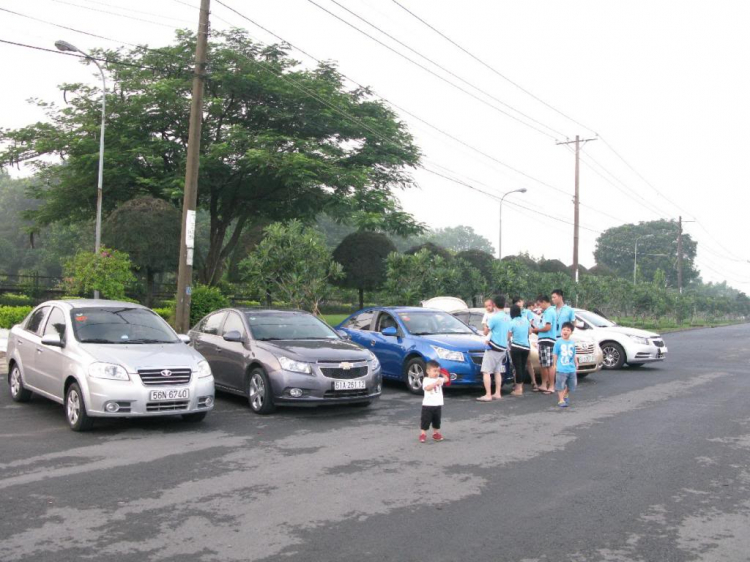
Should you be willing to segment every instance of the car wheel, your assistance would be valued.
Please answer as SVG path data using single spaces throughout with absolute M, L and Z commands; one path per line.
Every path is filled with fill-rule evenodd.
M 66 417 L 70 427 L 74 431 L 88 431 L 93 425 L 93 419 L 88 416 L 80 388 L 77 383 L 72 383 L 69 387 L 66 393 L 64 405 L 65 407 Z
M 625 353 L 623 347 L 617 343 L 613 342 L 605 342 L 601 347 L 603 354 L 603 369 L 621 369 L 625 361 Z
M 25 388 L 23 384 L 21 372 L 18 366 L 15 364 L 9 376 L 9 382 L 11 397 L 15 402 L 27 402 L 31 399 L 32 392 Z
M 405 369 L 405 375 L 404 375 L 406 384 L 409 391 L 415 394 L 420 394 L 422 391 L 422 381 L 425 375 L 425 362 L 420 358 L 414 358 L 407 362 Z
M 590 373 L 577 373 L 577 379 L 583 379 L 587 377 Z
M 197 423 L 202 421 L 207 417 L 207 412 L 196 412 L 198 413 L 184 414 L 180 417 L 186 422 L 193 423 Z
M 628 366 L 631 368 L 640 368 L 644 366 L 644 363 L 628 363 Z
M 265 372 L 260 368 L 255 368 L 250 373 L 248 380 L 248 387 L 247 391 L 248 401 L 251 408 L 255 413 L 263 415 L 270 414 L 275 410 L 270 382 Z

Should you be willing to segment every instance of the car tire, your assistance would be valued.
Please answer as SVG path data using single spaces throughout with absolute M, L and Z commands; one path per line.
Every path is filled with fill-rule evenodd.
M 576 373 L 578 374 L 576 376 L 578 380 L 586 378 L 590 373 Z
M 247 382 L 247 396 L 250 407 L 255 414 L 266 415 L 272 413 L 275 409 L 273 402 L 272 390 L 270 382 L 267 375 L 263 369 L 256 367 L 249 374 Z
M 635 368 L 635 369 L 643 367 L 646 364 L 642 363 L 628 363 L 628 366 L 631 368 Z
M 610 342 L 601 343 L 601 347 L 603 354 L 603 368 L 609 370 L 618 369 L 622 368 L 626 358 L 625 352 L 622 346 L 615 342 Z
M 197 423 L 202 421 L 207 417 L 207 412 L 198 412 L 196 413 L 184 414 L 181 416 L 184 421 L 190 423 Z
M 407 362 L 404 369 L 404 381 L 409 391 L 415 394 L 422 394 L 422 381 L 425 375 L 425 361 L 419 357 L 415 357 Z
M 16 402 L 29 402 L 33 393 L 24 387 L 21 372 L 17 364 L 14 365 L 8 378 L 10 390 L 12 400 Z
M 66 416 L 70 428 L 74 431 L 80 432 L 89 430 L 93 425 L 93 418 L 88 416 L 82 394 L 78 383 L 72 383 L 66 391 L 64 404 Z

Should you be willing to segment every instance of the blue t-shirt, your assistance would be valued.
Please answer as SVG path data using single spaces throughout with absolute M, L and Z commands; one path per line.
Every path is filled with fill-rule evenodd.
M 529 323 L 533 325 L 535 318 L 536 320 L 536 315 L 529 309 L 523 309 L 521 312 L 522 317 L 526 319 Z
M 508 333 L 511 329 L 511 320 L 509 315 L 503 311 L 498 311 L 490 316 L 488 320 L 488 326 L 490 330 L 490 340 L 496 345 L 503 348 L 507 348 L 508 337 Z
M 576 349 L 576 344 L 572 339 L 566 340 L 561 338 L 556 341 L 553 351 L 553 355 L 557 356 L 556 368 L 557 372 L 564 373 L 575 373 L 576 371 L 575 361 Z
M 512 344 L 514 347 L 518 347 L 526 349 L 530 349 L 529 336 L 530 323 L 526 318 L 518 317 L 512 320 L 511 328 L 512 336 Z
M 562 334 L 561 335 L 562 326 L 565 322 L 569 322 L 574 324 L 575 320 L 575 314 L 572 308 L 567 305 L 563 305 L 559 310 L 555 307 L 551 307 L 555 312 L 556 323 L 554 324 L 556 336 L 557 339 L 561 338 Z
M 542 319 L 539 328 L 544 328 L 548 324 L 551 326 L 549 331 L 543 332 L 539 332 L 538 335 L 540 341 L 548 340 L 554 342 L 556 335 L 556 318 L 555 307 L 549 306 L 542 314 Z

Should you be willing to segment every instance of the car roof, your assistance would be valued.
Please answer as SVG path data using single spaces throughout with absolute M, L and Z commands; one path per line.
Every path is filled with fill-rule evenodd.
M 59 300 L 53 300 L 44 302 L 43 305 L 49 305 L 58 304 L 67 305 L 70 309 L 93 308 L 135 308 L 146 309 L 148 308 L 140 304 L 131 302 L 97 299 L 61 299 Z
M 311 313 L 303 310 L 270 309 L 246 307 L 240 307 L 238 308 L 232 308 L 226 310 L 235 310 L 242 313 L 251 313 L 259 316 L 282 315 L 311 315 Z
M 431 308 L 420 307 L 410 306 L 380 306 L 378 307 L 371 307 L 363 309 L 359 312 L 371 310 L 386 311 L 395 313 L 410 312 L 408 313 L 431 312 L 445 312 L 439 309 Z

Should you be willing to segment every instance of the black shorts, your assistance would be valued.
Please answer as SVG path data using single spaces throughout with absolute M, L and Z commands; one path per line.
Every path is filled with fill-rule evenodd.
M 441 418 L 442 406 L 424 406 L 423 404 L 421 414 L 421 424 L 420 426 L 421 430 L 426 431 L 432 426 L 434 430 L 439 430 L 441 426 Z

